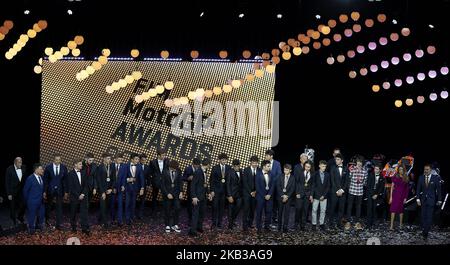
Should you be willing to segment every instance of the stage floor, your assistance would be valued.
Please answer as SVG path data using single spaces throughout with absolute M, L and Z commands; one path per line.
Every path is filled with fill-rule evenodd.
M 376 229 L 357 231 L 353 229 L 348 232 L 340 230 L 329 229 L 323 232 L 311 231 L 311 226 L 307 225 L 307 231 L 299 232 L 291 230 L 285 234 L 280 234 L 274 229 L 269 232 L 258 235 L 255 228 L 246 233 L 242 232 L 240 218 L 238 218 L 237 227 L 231 231 L 227 229 L 210 230 L 211 223 L 210 219 L 211 215 L 210 209 L 207 210 L 204 232 L 197 237 L 193 238 L 187 235 L 189 227 L 187 223 L 187 213 L 183 207 L 180 218 L 180 225 L 182 232 L 178 234 L 174 232 L 164 233 L 163 218 L 160 213 L 156 219 L 147 216 L 137 221 L 130 227 L 125 226 L 121 227 L 114 226 L 109 230 L 105 230 L 100 226 L 96 224 L 97 214 L 90 214 L 91 232 L 89 236 L 84 235 L 79 228 L 78 232 L 71 232 L 68 217 L 68 212 L 65 212 L 63 231 L 58 231 L 51 227 L 47 227 L 42 231 L 30 236 L 26 231 L 20 231 L 16 233 L 0 237 L 0 245 L 65 245 L 69 237 L 79 237 L 81 244 L 92 245 L 189 245 L 193 244 L 198 245 L 365 245 L 370 238 L 378 237 L 382 245 L 397 245 L 450 244 L 450 232 L 449 228 L 441 229 L 434 227 L 427 241 L 423 240 L 419 229 L 417 225 L 407 226 L 401 231 L 389 231 L 387 222 L 379 225 Z M 8 219 L 8 213 L 4 207 L 0 212 L 1 216 L 0 221 L 5 230 L 11 225 Z M 225 216 L 223 224 L 227 224 Z M 49 221 L 53 224 L 54 220 Z

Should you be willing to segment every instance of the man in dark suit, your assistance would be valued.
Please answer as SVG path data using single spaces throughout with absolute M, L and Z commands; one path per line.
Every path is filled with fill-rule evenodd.
M 144 188 L 144 192 L 143 196 L 140 196 L 139 211 L 137 211 L 137 219 L 142 219 L 144 216 L 144 210 L 147 192 L 149 192 L 147 188 L 151 185 L 151 180 L 150 167 L 147 162 L 147 156 L 146 154 L 142 154 L 139 156 L 140 160 L 140 164 L 142 168 L 145 182 Z
M 168 233 L 172 230 L 178 233 L 182 232 L 178 225 L 179 221 L 180 199 L 183 195 L 181 191 L 182 177 L 178 162 L 172 159 L 169 163 L 169 169 L 164 171 L 162 176 L 161 183 L 161 190 L 163 198 L 165 228 L 165 232 Z M 173 217 L 173 221 L 171 224 L 170 219 L 171 214 Z
M 308 156 L 304 153 L 303 152 L 300 156 L 299 161 L 299 163 L 294 166 L 293 172 L 294 174 L 298 174 L 301 170 L 302 172 L 304 168 L 303 169 L 304 163 L 308 161 Z
M 90 185 L 90 179 L 82 169 L 83 165 L 81 159 L 76 159 L 73 164 L 73 169 L 69 172 L 67 177 L 68 189 L 70 205 L 70 221 L 73 232 L 76 232 L 77 226 L 77 211 L 80 215 L 80 221 L 82 232 L 86 234 L 90 234 L 88 220 L 89 195 Z
M 157 152 L 157 158 L 151 161 L 150 165 L 150 169 L 152 189 L 152 216 L 156 217 L 156 214 L 158 210 L 158 203 L 157 199 L 160 188 L 161 179 L 162 173 L 163 172 L 168 169 L 169 159 L 166 158 L 166 151 L 162 149 L 158 149 Z
M 377 206 L 383 203 L 385 184 L 384 178 L 381 174 L 381 166 L 377 164 L 374 167 L 374 171 L 371 171 L 368 175 L 366 190 L 367 198 L 367 226 L 370 230 L 375 223 L 377 219 Z
M 275 154 L 273 150 L 267 150 L 265 153 L 265 160 L 268 160 L 270 163 L 270 173 L 269 173 L 273 179 L 274 183 L 278 182 L 277 181 L 278 175 L 279 177 L 282 173 L 281 166 L 280 162 L 274 159 L 274 154 Z M 274 223 L 277 223 L 278 213 L 278 200 L 273 200 L 272 214 L 272 218 Z M 276 189 L 274 189 L 274 192 L 273 197 L 278 197 L 278 195 Z
M 331 205 L 329 213 L 330 226 L 334 227 L 343 228 L 343 221 L 347 191 L 346 187 L 348 186 L 347 183 L 349 175 L 349 171 L 344 165 L 344 160 L 342 154 L 336 154 L 335 159 L 335 165 L 329 170 L 331 179 Z M 336 206 L 338 207 L 337 214 L 336 213 Z M 332 164 L 333 163 L 327 163 Z
M 211 173 L 210 184 L 210 188 L 211 194 L 213 198 L 212 217 L 212 228 L 222 228 L 222 223 L 221 225 L 225 205 L 226 187 L 226 177 L 231 168 L 227 163 L 228 161 L 228 155 L 224 153 L 220 153 L 218 157 L 219 163 L 212 168 Z
M 90 193 L 88 197 L 91 199 L 91 197 L 95 196 L 97 191 L 97 184 L 95 178 L 95 172 L 97 168 L 97 164 L 93 161 L 95 161 L 94 155 L 91 153 L 87 153 L 83 162 L 83 166 L 82 170 L 84 175 L 86 175 L 88 179 L 89 191 Z
M 201 163 L 200 159 L 196 158 L 194 158 L 191 165 L 186 166 L 184 170 L 182 180 L 187 183 L 187 187 L 186 192 L 187 202 L 186 206 L 188 215 L 188 222 L 191 223 L 192 219 L 192 199 L 190 189 L 191 191 L 191 185 L 194 175 L 195 171 L 199 168 Z
M 124 158 L 124 154 L 122 153 L 118 153 L 115 157 L 114 162 L 111 166 L 115 169 L 114 170 L 115 185 L 113 189 L 113 193 L 111 201 L 110 210 L 112 223 L 114 223 L 117 217 L 118 224 L 122 226 L 123 214 L 123 208 L 124 188 L 122 191 L 122 188 L 119 182 L 119 174 L 121 166 L 123 166 Z M 117 199 L 117 211 L 115 207 L 115 202 Z
M 333 158 L 329 159 L 327 163 L 327 172 L 330 172 L 333 167 L 336 166 L 336 161 L 335 159 L 338 154 L 342 156 L 341 151 L 339 147 L 337 147 L 333 149 Z
M 279 207 L 278 226 L 278 230 L 279 232 L 283 231 L 283 233 L 288 233 L 288 226 L 290 215 L 291 202 L 295 199 L 295 191 L 296 187 L 295 182 L 295 178 L 292 174 L 292 166 L 289 164 L 285 164 L 283 168 L 284 174 L 283 174 L 277 178 L 277 182 L 276 187 L 278 196 L 277 199 L 279 202 L 280 209 Z
M 202 162 L 200 167 L 195 171 L 191 186 L 191 192 L 193 208 L 191 225 L 189 233 L 190 236 L 196 236 L 198 232 L 203 233 L 203 221 L 204 215 L 206 208 L 206 199 L 212 200 L 211 194 L 209 194 L 208 187 L 206 180 L 207 180 L 206 172 L 210 165 L 210 160 L 205 158 Z
M 5 177 L 5 189 L 7 198 L 10 203 L 10 217 L 15 227 L 17 224 L 17 219 L 20 223 L 24 223 L 25 204 L 23 197 L 23 187 L 25 183 L 26 177 L 26 166 L 22 162 L 22 157 L 16 157 L 13 165 L 9 166 L 6 170 Z
M 44 182 L 42 177 L 44 172 L 43 166 L 40 164 L 33 164 L 33 174 L 27 178 L 23 190 L 23 196 L 27 206 L 27 218 L 29 233 L 33 234 L 37 228 L 38 229 L 42 230 L 44 222 L 45 214 L 45 210 L 43 200 L 46 196 L 44 186 Z
M 304 165 L 304 170 L 299 172 L 294 176 L 296 180 L 296 204 L 295 223 L 295 227 L 300 227 L 300 230 L 304 230 L 306 223 L 310 206 L 312 202 L 311 196 L 312 192 L 311 190 L 312 182 L 312 162 L 308 161 Z
M 417 203 L 421 208 L 421 216 L 422 234 L 425 240 L 428 238 L 428 234 L 430 230 L 432 225 L 434 209 L 436 205 L 440 206 L 442 202 L 441 191 L 441 180 L 439 176 L 432 174 L 432 169 L 430 164 L 426 164 L 424 168 L 424 174 L 419 177 L 417 188 Z
M 137 196 L 142 196 L 144 193 L 144 182 L 145 182 L 142 168 L 139 162 L 139 155 L 133 152 L 130 156 L 130 162 L 122 166 L 119 175 L 119 181 L 121 186 L 121 190 L 124 190 L 125 194 L 125 212 L 127 226 L 131 224 L 135 216 L 135 212 Z
M 61 163 L 61 155 L 55 153 L 53 163 L 46 166 L 43 179 L 44 179 L 45 189 L 48 198 L 46 208 L 46 221 L 48 221 L 51 212 L 54 207 L 56 207 L 56 223 L 55 227 L 57 230 L 61 230 L 62 219 L 63 213 L 63 204 L 64 196 L 67 191 L 66 183 L 66 179 L 68 171 L 66 166 Z
M 262 232 L 262 215 L 264 211 L 264 227 L 266 231 L 269 231 L 272 218 L 273 194 L 274 194 L 275 184 L 274 179 L 270 173 L 270 161 L 264 160 L 262 163 L 262 171 L 258 171 L 256 177 L 256 220 L 257 232 L 260 233 Z
M 238 215 L 242 205 L 242 194 L 243 190 L 242 187 L 243 179 L 243 175 L 242 171 L 240 167 L 240 162 L 237 158 L 232 161 L 232 170 L 228 171 L 226 179 L 226 196 L 229 204 L 228 217 L 228 229 L 232 230 L 235 225 L 235 221 Z
M 328 172 L 326 172 L 327 162 L 323 160 L 319 162 L 319 171 L 315 172 L 312 178 L 313 178 L 312 186 L 311 199 L 313 200 L 312 215 L 312 229 L 316 231 L 316 226 L 318 223 L 321 230 L 325 230 L 325 217 L 327 206 L 327 196 L 330 186 L 330 176 Z M 319 223 L 317 221 L 317 212 L 320 205 L 320 210 Z
M 113 191 L 116 186 L 116 177 L 115 168 L 111 162 L 111 155 L 104 153 L 102 155 L 103 163 L 98 166 L 95 172 L 96 181 L 98 189 L 100 196 L 100 222 L 105 229 L 109 228 L 111 224 L 111 216 L 109 212 L 110 207 L 113 197 Z
M 255 215 L 256 203 L 256 175 L 259 170 L 262 170 L 258 166 L 259 162 L 259 158 L 256 156 L 251 156 L 250 159 L 250 166 L 245 168 L 243 173 L 244 177 L 242 185 L 242 195 L 244 207 L 244 210 L 242 218 L 242 227 L 244 231 L 247 231 L 249 227 L 253 227 L 253 220 Z

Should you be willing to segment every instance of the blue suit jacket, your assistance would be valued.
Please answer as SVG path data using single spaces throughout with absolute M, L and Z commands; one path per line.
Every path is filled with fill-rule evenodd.
M 418 181 L 417 188 L 417 195 L 420 200 L 422 205 L 432 206 L 436 205 L 437 201 L 441 201 L 441 186 L 440 182 L 441 180 L 439 176 L 438 175 L 434 175 L 432 174 L 430 178 L 428 187 L 426 187 L 425 181 L 425 177 L 424 175 L 420 176 Z
M 132 175 L 130 169 L 130 163 L 126 163 L 128 164 L 122 164 L 119 171 L 119 180 L 120 186 L 124 186 L 126 191 L 131 189 L 135 190 L 139 190 L 142 188 L 144 188 L 145 182 L 144 176 L 141 164 L 138 163 L 136 166 L 136 172 L 135 174 L 136 182 L 133 183 L 135 184 L 127 183 L 127 178 L 132 178 Z
M 68 171 L 65 165 L 61 164 L 60 163 L 59 170 L 59 175 L 57 176 L 56 177 L 53 168 L 53 163 L 52 163 L 48 165 L 47 165 L 45 169 L 43 178 L 45 185 L 45 189 L 47 193 L 51 194 L 55 194 L 61 195 L 65 192 L 67 191 L 67 187 L 66 179 Z
M 25 200 L 28 204 L 38 204 L 43 203 L 44 183 L 40 184 L 34 175 L 33 173 L 32 175 L 27 178 L 23 191 L 23 195 Z
M 272 168 L 270 172 L 271 177 L 273 177 L 275 181 L 278 177 L 279 176 L 283 174 L 283 173 L 281 169 L 281 165 L 279 161 L 275 160 L 273 160 L 273 163 Z
M 263 173 L 261 169 L 258 169 L 257 173 L 256 174 L 256 200 L 260 201 L 264 201 L 265 199 L 264 197 L 267 195 L 271 195 L 271 196 L 273 200 L 273 195 L 275 187 L 275 179 L 270 173 L 269 176 L 269 190 L 266 190 L 266 185 Z

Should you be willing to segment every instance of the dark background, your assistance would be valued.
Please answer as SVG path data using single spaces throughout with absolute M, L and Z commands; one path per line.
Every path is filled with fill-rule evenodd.
M 372 81 L 367 78 L 348 79 L 348 73 L 353 67 L 365 65 L 408 51 L 413 53 L 419 47 L 425 49 L 428 44 L 434 44 L 439 52 L 434 56 L 427 56 L 369 76 L 377 83 L 392 76 L 401 76 L 448 65 L 449 51 L 447 20 L 450 9 L 450 1 L 392 1 L 370 2 L 362 0 L 244 1 L 240 0 L 224 1 L 91 1 L 78 2 L 60 1 L 12 1 L 2 4 L 0 19 L 12 19 L 15 24 L 13 29 L 0 44 L 0 57 L 2 104 L 2 127 L 1 168 L 7 168 L 16 156 L 23 156 L 25 164 L 31 165 L 39 159 L 40 76 L 32 72 L 47 45 L 57 50 L 78 34 L 85 36 L 85 42 L 81 47 L 82 55 L 88 59 L 99 55 L 102 48 L 110 48 L 113 56 L 128 56 L 131 48 L 139 48 L 142 57 L 158 57 L 161 50 L 168 49 L 171 57 L 180 57 L 188 60 L 190 50 L 195 49 L 200 52 L 200 58 L 217 58 L 221 49 L 227 50 L 231 60 L 240 59 L 243 49 L 249 49 L 253 56 L 277 47 L 279 42 L 291 38 L 333 18 L 337 20 L 340 13 L 361 12 L 361 25 L 366 17 L 376 19 L 377 13 L 386 13 L 388 21 L 369 30 L 363 26 L 362 32 L 353 37 L 317 50 L 311 49 L 310 54 L 279 63 L 276 73 L 276 99 L 280 101 L 280 142 L 275 148 L 276 158 L 282 162 L 296 163 L 306 144 L 316 150 L 316 159 L 329 159 L 334 146 L 340 146 L 347 158 L 357 153 L 370 157 L 378 152 L 396 160 L 410 153 L 414 154 L 420 174 L 424 162 L 439 161 L 445 180 L 448 172 L 447 138 L 449 133 L 447 118 L 448 101 L 440 100 L 410 107 L 395 108 L 393 103 L 396 98 L 416 97 L 422 91 L 426 97 L 434 89 L 439 93 L 443 87 L 448 87 L 448 77 L 424 82 L 375 94 L 371 90 Z M 404 26 L 411 28 L 411 36 L 398 42 L 339 65 L 328 66 L 325 61 L 327 57 L 371 41 L 398 31 Z M 49 27 L 30 41 L 12 61 L 6 61 L 4 54 L 18 38 L 39 19 L 47 19 Z M 337 31 L 342 34 L 345 27 L 338 23 Z M 394 17 L 398 22 L 397 26 L 390 23 Z M 24 9 L 29 9 L 31 13 L 24 16 Z M 71 9 L 74 14 L 69 16 L 66 9 Z M 275 18 L 278 13 L 283 15 L 282 19 Z M 436 28 L 430 29 L 427 24 L 433 24 Z M 320 14 L 322 19 L 315 19 L 316 14 Z M 244 18 L 237 18 L 242 11 Z

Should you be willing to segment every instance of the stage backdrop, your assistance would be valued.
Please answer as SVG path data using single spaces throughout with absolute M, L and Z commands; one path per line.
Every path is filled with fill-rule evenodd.
M 209 157 L 216 164 L 218 154 L 225 151 L 231 159 L 240 159 L 243 166 L 247 166 L 250 156 L 257 155 L 261 158 L 267 148 L 260 145 L 264 139 L 271 141 L 271 136 L 251 136 L 248 132 L 243 136 L 226 137 L 210 136 L 175 136 L 171 131 L 170 122 L 174 116 L 169 115 L 170 109 L 164 105 L 164 99 L 187 96 L 189 91 L 194 91 L 198 88 L 211 89 L 215 86 L 222 86 L 228 79 L 242 78 L 253 72 L 253 63 L 150 61 L 110 61 L 88 78 L 81 82 L 76 79 L 76 73 L 86 68 L 93 61 L 60 61 L 53 63 L 44 60 L 42 80 L 41 126 L 40 158 L 42 163 L 50 163 L 55 152 L 61 154 L 64 163 L 71 167 L 74 158 L 83 158 L 86 152 L 92 152 L 96 158 L 96 162 L 101 163 L 101 153 L 108 152 L 114 156 L 117 152 L 124 152 L 127 158 L 131 152 L 148 154 L 149 160 L 155 158 L 158 146 L 167 150 L 168 158 L 179 160 L 182 169 L 196 157 L 202 158 Z M 205 101 L 215 100 L 224 104 L 225 115 L 225 101 L 272 101 L 274 97 L 275 74 L 265 73 L 262 78 L 256 78 L 231 92 L 213 96 Z M 136 94 L 140 94 L 159 84 L 163 84 L 168 80 L 173 81 L 175 85 L 173 89 L 139 104 L 133 101 Z M 136 70 L 142 71 L 142 78 L 111 94 L 106 93 L 105 87 Z M 203 119 L 207 119 L 211 113 L 203 113 Z M 272 118 L 272 111 L 270 107 L 266 113 Z M 272 129 L 272 119 L 268 124 Z M 193 106 L 192 100 L 189 105 Z

